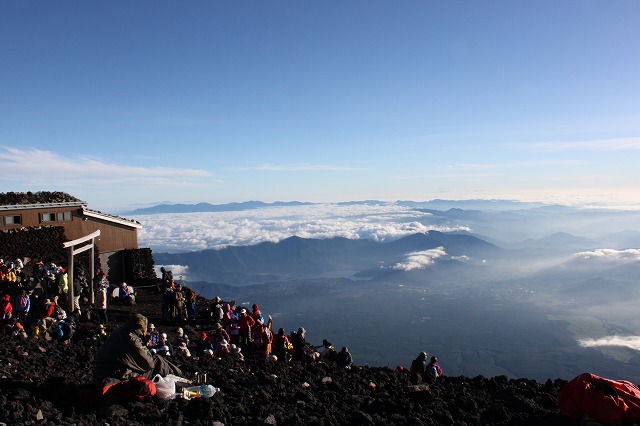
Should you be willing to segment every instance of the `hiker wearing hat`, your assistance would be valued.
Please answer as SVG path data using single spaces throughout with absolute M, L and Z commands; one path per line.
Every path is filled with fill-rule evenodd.
M 201 332 L 199 339 L 196 343 L 196 351 L 198 355 L 202 355 L 212 357 L 214 353 L 214 347 L 213 343 L 209 337 L 206 332 Z
M 240 309 L 240 316 L 238 321 L 240 334 L 240 345 L 245 348 L 249 347 L 249 345 L 252 341 L 252 329 L 255 325 L 255 321 L 253 317 L 247 313 L 246 309 Z
M 160 355 L 165 356 L 173 356 L 173 348 L 169 341 L 168 342 L 168 337 L 166 333 L 161 333 L 158 341 L 156 345 L 150 349 L 151 353 Z
M 211 306 L 211 316 L 214 323 L 221 323 L 223 319 L 224 313 L 223 308 L 225 304 L 219 296 L 214 296 Z
M 189 343 L 189 339 L 182 328 L 178 328 L 176 335 L 173 341 L 173 345 L 175 354 L 177 355 L 181 354 L 188 358 L 191 356 L 190 352 L 188 348 Z
M 146 344 L 148 347 L 152 347 L 156 345 L 158 342 L 159 338 L 159 334 L 155 327 L 153 323 L 152 323 L 148 325 L 148 328 L 146 336 Z

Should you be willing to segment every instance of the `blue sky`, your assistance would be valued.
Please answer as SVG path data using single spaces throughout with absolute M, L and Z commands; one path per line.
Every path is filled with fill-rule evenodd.
M 538 1 L 534 2 L 458 1 L 312 1 L 250 2 L 197 1 L 182 3 L 158 1 L 64 2 L 0 2 L 0 191 L 62 190 L 88 202 L 90 207 L 108 211 L 165 201 L 222 203 L 248 200 L 329 202 L 366 199 L 404 200 L 499 198 L 546 202 L 640 204 L 640 83 L 640 1 Z

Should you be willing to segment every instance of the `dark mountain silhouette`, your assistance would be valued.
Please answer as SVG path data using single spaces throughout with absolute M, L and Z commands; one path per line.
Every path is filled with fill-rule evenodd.
M 213 279 L 235 285 L 246 285 L 269 281 L 285 280 L 293 278 L 309 278 L 325 276 L 329 270 L 334 275 L 344 270 L 346 276 L 352 276 L 361 271 L 377 269 L 382 264 L 391 265 L 402 260 L 407 254 L 437 248 L 443 246 L 449 256 L 470 256 L 475 257 L 494 256 L 501 251 L 498 247 L 467 234 L 449 234 L 433 231 L 424 234 L 420 233 L 411 235 L 389 243 L 382 243 L 363 239 L 355 240 L 344 238 L 318 239 L 308 239 L 297 237 L 291 237 L 276 243 L 266 242 L 251 246 L 231 246 L 223 249 L 173 254 L 159 253 L 154 254 L 157 263 L 166 265 L 177 264 L 189 267 L 190 278 L 201 281 L 208 281 Z

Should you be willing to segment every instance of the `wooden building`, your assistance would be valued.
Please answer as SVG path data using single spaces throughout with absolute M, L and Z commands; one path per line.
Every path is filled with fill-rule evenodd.
M 142 226 L 139 222 L 112 215 L 88 208 L 87 203 L 65 193 L 60 192 L 12 193 L 0 193 L 0 230 L 19 229 L 25 227 L 60 226 L 64 228 L 65 235 L 68 241 L 76 241 L 92 235 L 93 242 L 97 248 L 102 268 L 108 275 L 111 282 L 123 281 L 126 277 L 123 276 L 121 251 L 128 249 L 138 249 L 138 236 L 137 232 Z

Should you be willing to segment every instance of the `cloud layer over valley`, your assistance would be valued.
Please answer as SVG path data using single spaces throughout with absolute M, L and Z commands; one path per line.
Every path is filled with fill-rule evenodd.
M 284 207 L 273 207 L 244 211 L 142 215 L 128 217 L 142 222 L 143 226 L 139 233 L 140 247 L 151 247 L 154 251 L 169 252 L 181 252 L 220 248 L 231 245 L 253 245 L 264 241 L 277 242 L 291 236 L 320 239 L 338 237 L 353 239 L 367 238 L 376 241 L 387 241 L 396 239 L 407 235 L 435 230 L 443 232 L 464 231 L 471 231 L 470 227 L 437 223 L 432 214 L 393 204 L 368 205 L 362 204 L 315 204 L 311 205 Z

